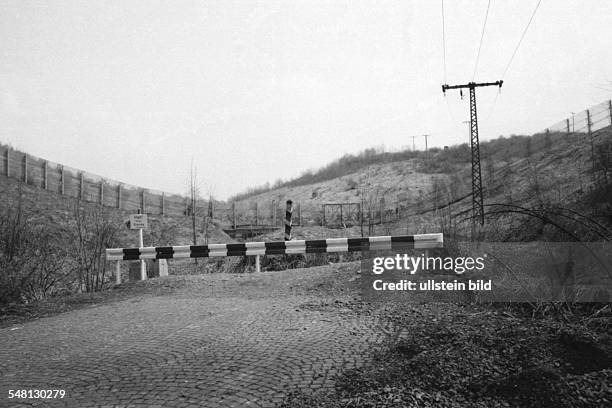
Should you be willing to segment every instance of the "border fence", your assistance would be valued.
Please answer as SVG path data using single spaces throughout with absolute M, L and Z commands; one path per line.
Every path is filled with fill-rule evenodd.
M 177 216 L 189 216 L 193 211 L 188 197 L 126 184 L 33 156 L 0 143 L 0 174 L 48 191 L 94 203 L 131 212 L 141 209 L 143 213 Z M 380 195 L 360 202 L 328 203 L 306 200 L 300 203 L 294 202 L 293 225 L 322 225 L 330 228 L 361 224 L 381 224 L 394 221 L 406 215 L 404 210 L 414 203 L 414 197 L 410 201 L 405 193 Z M 607 100 L 552 125 L 541 132 L 585 136 L 583 148 L 593 165 L 592 174 L 597 174 L 597 155 L 601 153 L 599 145 L 604 138 L 600 137 L 612 126 L 612 100 Z M 283 200 L 251 200 L 247 199 L 228 203 L 213 201 L 212 220 L 226 226 L 283 226 L 285 209 Z M 201 200 L 196 212 L 200 217 L 210 213 L 208 201 Z

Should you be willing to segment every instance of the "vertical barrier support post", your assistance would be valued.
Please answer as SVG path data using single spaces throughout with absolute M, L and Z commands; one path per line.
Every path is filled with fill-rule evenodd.
M 121 261 L 118 260 L 116 264 L 115 275 L 115 282 L 117 285 L 121 284 Z
M 257 273 L 261 272 L 260 265 L 260 255 L 256 255 L 256 260 L 255 258 L 256 266 L 256 271 Z
M 161 197 L 161 215 L 164 215 L 165 209 L 165 194 L 166 193 L 162 192 Z
M 147 279 L 146 270 L 146 266 L 145 261 L 141 259 L 140 261 L 141 265 L 141 280 L 144 280 L 143 281 Z M 139 248 L 143 248 L 144 247 L 143 238 L 143 229 L 139 227 Z M 139 209 L 137 214 L 141 214 L 143 213 L 141 209 Z
M 276 226 L 276 212 L 275 201 L 273 198 L 271 205 L 271 222 L 273 226 Z
M 570 123 L 569 119 L 570 118 L 566 119 L 566 126 L 567 134 L 570 134 Z
M 302 226 L 301 208 L 301 203 L 298 203 L 297 209 L 298 211 L 298 225 L 301 226 Z
M 291 240 L 291 233 L 292 211 L 292 201 L 287 199 L 286 203 L 286 207 L 285 226 L 285 241 L 287 241 Z

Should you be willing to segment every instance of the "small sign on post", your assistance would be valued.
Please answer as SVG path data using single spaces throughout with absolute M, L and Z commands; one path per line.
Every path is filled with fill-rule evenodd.
M 131 214 L 130 217 L 130 229 L 148 229 L 148 221 L 147 214 Z
M 140 213 L 140 209 L 138 214 L 131 214 L 129 222 L 131 230 L 139 229 L 139 247 L 144 247 L 143 238 L 143 230 L 148 228 L 148 221 L 147 214 Z M 141 260 L 141 280 L 146 280 L 147 275 L 146 274 L 146 266 L 144 260 Z

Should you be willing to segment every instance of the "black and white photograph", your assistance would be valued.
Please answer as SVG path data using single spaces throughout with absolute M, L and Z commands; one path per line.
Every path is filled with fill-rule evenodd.
M 197 408 L 612 408 L 612 1 L 603 0 L 0 0 L 0 407 Z

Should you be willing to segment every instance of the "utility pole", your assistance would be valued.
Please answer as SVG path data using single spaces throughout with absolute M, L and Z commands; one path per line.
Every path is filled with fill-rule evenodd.
M 425 138 L 425 146 L 426 156 L 428 156 L 428 137 L 431 135 L 423 134 L 425 135 L 421 135 Z
M 413 143 L 413 148 L 412 150 L 413 152 L 416 151 L 415 146 L 415 138 L 418 137 L 413 135 L 412 137 Z
M 442 85 L 442 90 L 445 95 L 446 90 L 468 88 L 470 93 L 470 131 L 472 175 L 472 184 L 473 226 L 477 219 L 484 226 L 484 209 L 482 183 L 480 155 L 477 117 L 475 87 L 496 86 L 502 87 L 503 81 L 499 81 L 488 83 L 479 83 L 471 82 L 461 85 Z

